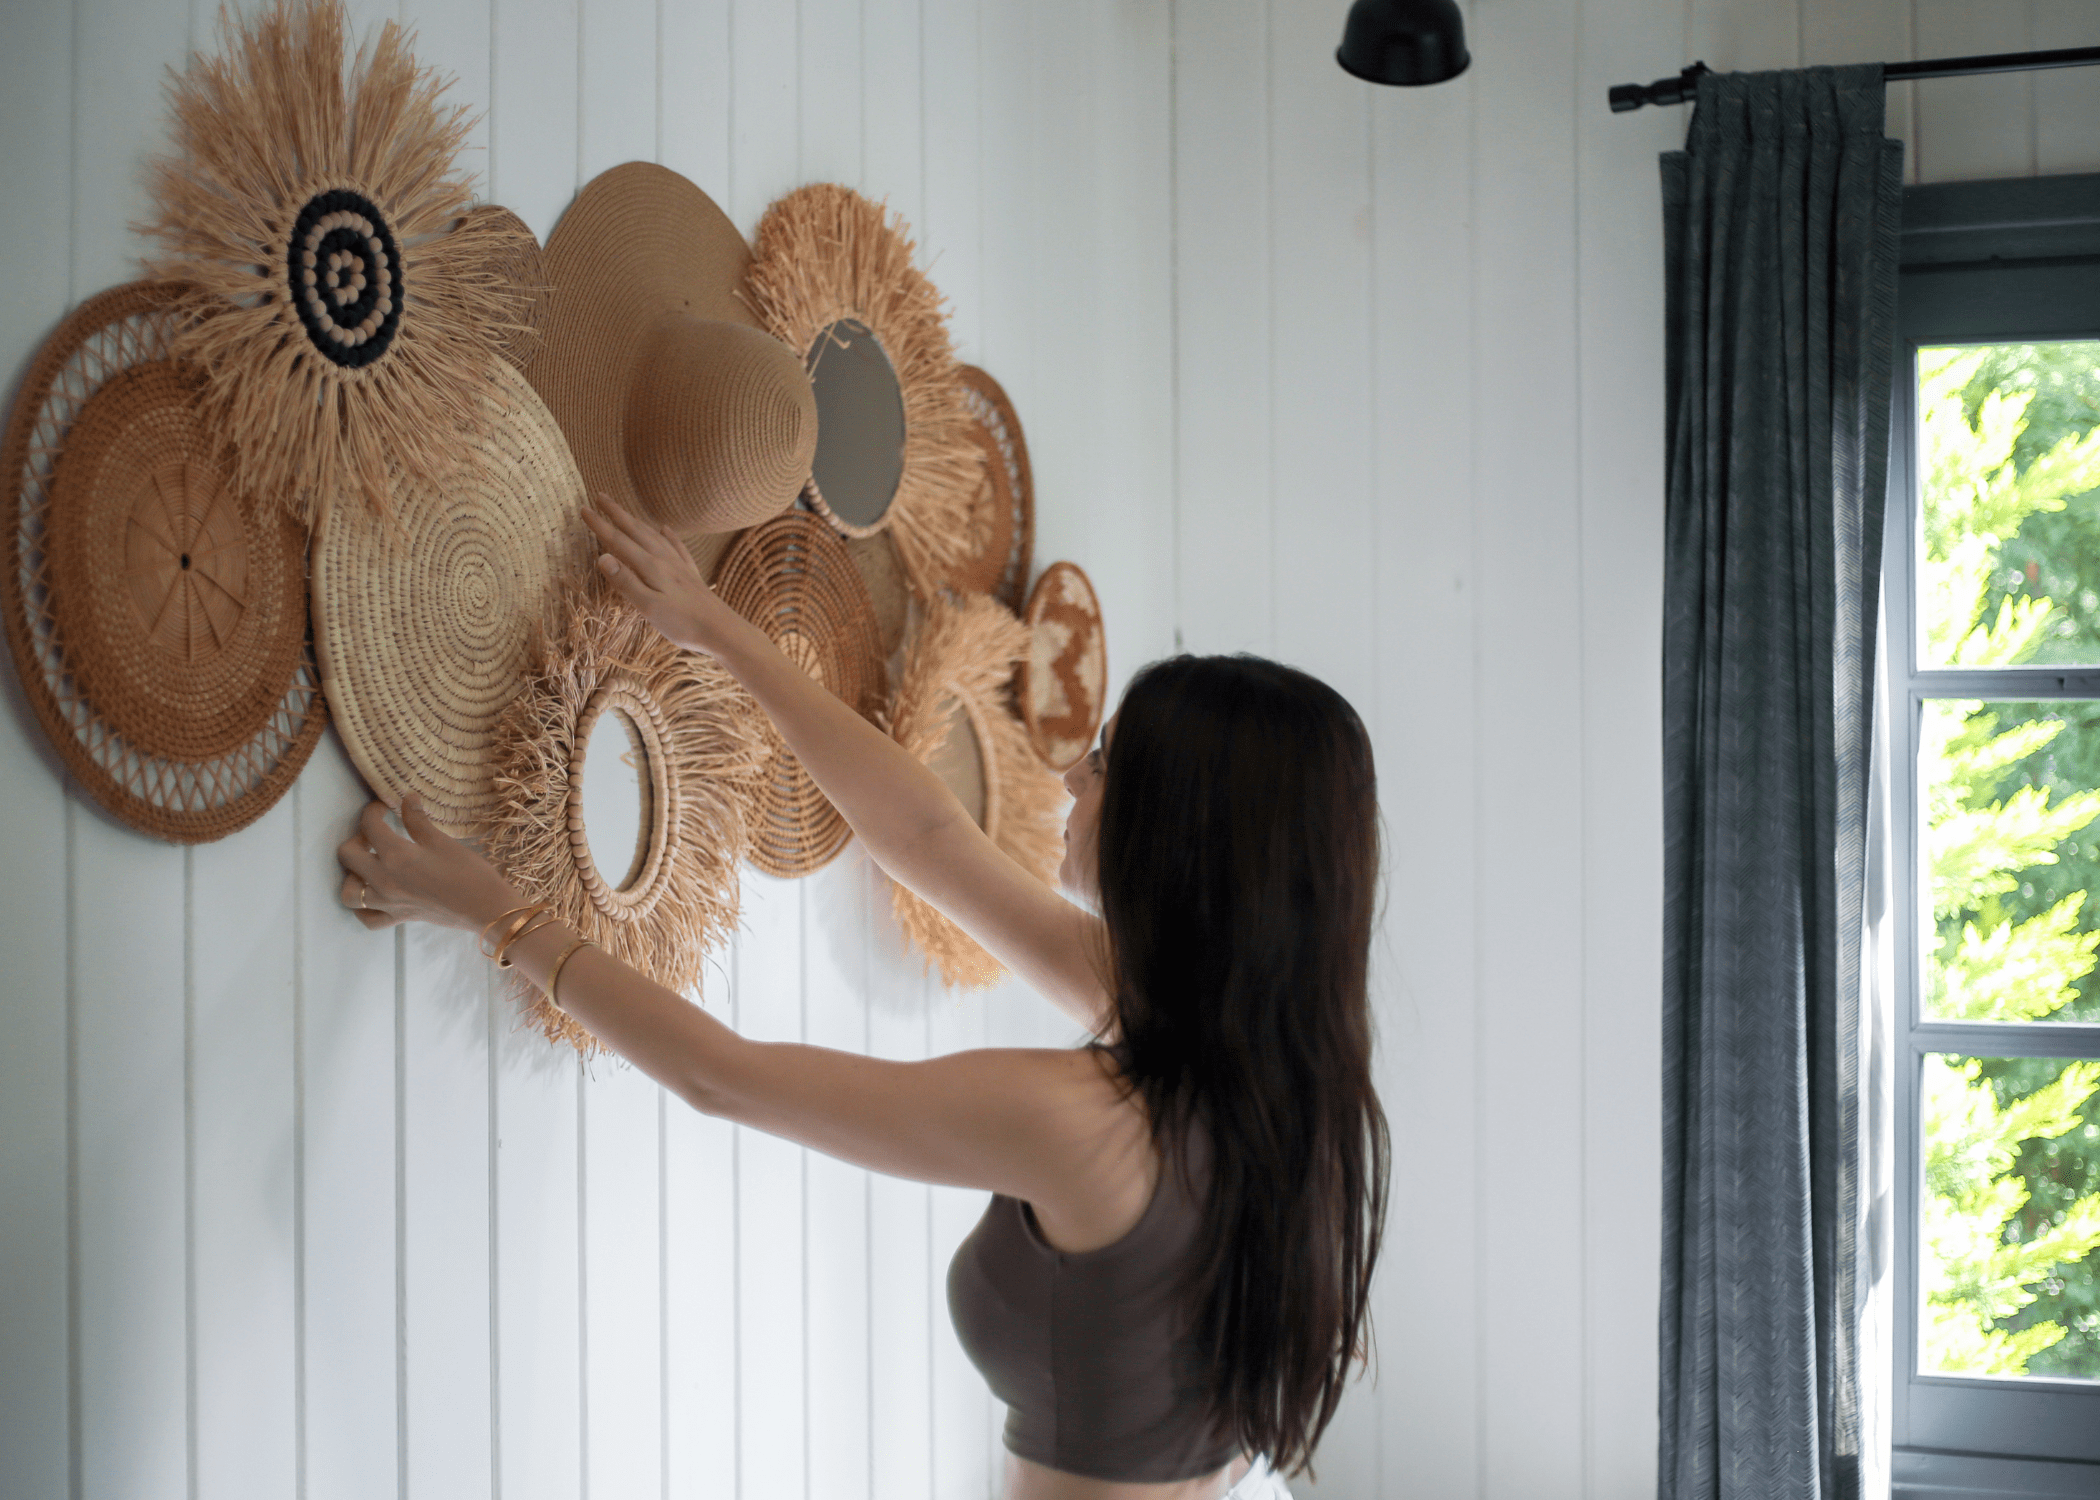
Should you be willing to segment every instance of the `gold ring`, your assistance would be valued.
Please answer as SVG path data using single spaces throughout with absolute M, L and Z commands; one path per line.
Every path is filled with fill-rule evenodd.
M 361 889 L 358 907 L 363 910 L 370 910 L 368 903 L 370 888 L 368 881 L 361 881 Z

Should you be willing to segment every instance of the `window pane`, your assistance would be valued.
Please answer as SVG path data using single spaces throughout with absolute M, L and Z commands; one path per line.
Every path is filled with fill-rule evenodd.
M 1925 1018 L 1941 1021 L 2100 1021 L 2100 906 L 2087 896 L 2100 880 L 2100 702 L 2077 700 L 2038 702 L 1931 700 L 1923 704 L 1918 772 L 1924 859 L 1920 895 Z
M 1978 1058 L 1928 1053 L 1923 1060 L 1924 1187 L 1920 1231 L 1920 1373 L 2100 1379 L 2100 1060 Z
M 2100 664 L 2100 342 L 1921 348 L 1918 359 L 1918 457 L 1923 519 L 1920 576 L 1921 659 L 1928 668 Z

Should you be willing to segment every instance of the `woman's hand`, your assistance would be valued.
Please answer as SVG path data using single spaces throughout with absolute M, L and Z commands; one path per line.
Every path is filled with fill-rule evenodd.
M 685 546 L 669 530 L 646 523 L 601 494 L 598 509 L 584 511 L 584 519 L 605 550 L 597 562 L 602 573 L 670 642 L 685 649 L 717 654 L 730 632 L 744 622 L 712 590 Z
M 387 805 L 374 801 L 362 813 L 358 831 L 338 848 L 338 858 L 347 873 L 339 897 L 368 929 L 381 929 L 406 920 L 476 930 L 523 903 L 509 883 L 470 846 L 446 835 L 429 817 L 417 795 L 411 793 L 401 801 L 401 820 L 406 833 L 396 832 L 387 819 Z

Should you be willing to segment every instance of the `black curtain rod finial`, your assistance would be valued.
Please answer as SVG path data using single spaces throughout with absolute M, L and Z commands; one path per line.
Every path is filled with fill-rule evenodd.
M 1670 104 L 1681 103 L 1696 96 L 1698 78 L 1711 71 L 1702 60 L 1685 67 L 1677 76 L 1656 80 L 1648 85 L 1632 84 L 1614 86 L 1609 91 L 1610 109 L 1616 113 L 1634 111 L 1648 104 Z

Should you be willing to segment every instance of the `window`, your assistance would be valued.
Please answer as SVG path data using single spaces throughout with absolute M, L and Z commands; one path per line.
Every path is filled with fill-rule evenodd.
M 2100 176 L 1913 188 L 1906 195 L 1886 578 L 1898 1057 L 1895 1092 L 1898 1196 L 1894 1416 L 1896 1494 L 2100 1494 Z

